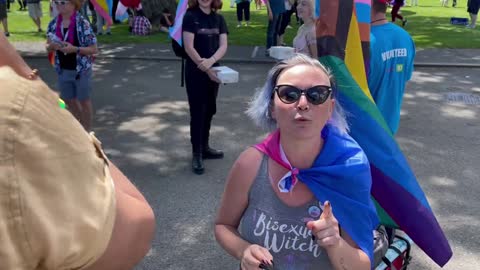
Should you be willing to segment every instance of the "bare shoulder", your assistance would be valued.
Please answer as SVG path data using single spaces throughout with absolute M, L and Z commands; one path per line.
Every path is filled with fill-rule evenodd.
M 248 190 L 250 186 L 258 172 L 262 159 L 263 155 L 260 151 L 253 147 L 249 147 L 249 148 L 242 152 L 237 159 L 234 164 L 230 172 L 229 181 L 234 185 L 238 185 L 242 187 L 242 189 L 247 188 Z

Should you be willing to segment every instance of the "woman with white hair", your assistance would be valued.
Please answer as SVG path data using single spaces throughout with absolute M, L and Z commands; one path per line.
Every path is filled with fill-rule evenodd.
M 261 143 L 244 151 L 237 160 L 230 171 L 215 224 L 216 239 L 227 252 L 239 260 L 241 269 L 300 269 L 370 269 L 373 262 L 373 231 L 378 222 L 375 209 L 370 197 L 371 179 L 369 163 L 363 151 L 347 132 L 348 127 L 341 106 L 335 98 L 336 92 L 332 76 L 320 62 L 302 54 L 298 54 L 291 58 L 278 63 L 269 73 L 266 84 L 255 96 L 246 113 L 260 126 L 274 131 Z
M 304 54 L 309 56 L 313 58 L 317 58 L 318 54 L 317 53 L 316 34 L 315 30 L 314 9 L 314 2 L 311 0 L 299 0 L 297 7 L 297 12 L 298 16 L 303 20 L 304 24 L 298 28 L 297 34 L 293 41 L 293 46 L 296 52 Z

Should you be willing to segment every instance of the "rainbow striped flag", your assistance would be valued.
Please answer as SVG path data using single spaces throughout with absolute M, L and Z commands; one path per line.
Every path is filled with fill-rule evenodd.
M 452 256 L 452 250 L 412 170 L 372 98 L 367 83 L 367 73 L 370 54 L 369 44 L 370 28 L 370 12 L 371 4 L 370 0 L 317 0 L 315 10 L 318 17 L 316 21 L 317 44 L 320 61 L 331 69 L 338 83 L 338 100 L 351 115 L 348 120 L 351 127 L 351 136 L 358 142 L 365 152 L 370 162 L 372 177 L 372 193 L 381 223 L 394 228 L 399 228 L 406 232 L 410 237 L 428 256 L 440 266 L 444 266 Z
M 169 27 L 169 36 L 174 40 L 181 46 L 183 46 L 182 39 L 182 30 L 183 18 L 187 10 L 188 6 L 188 0 L 179 0 L 176 11 L 175 21 L 173 27 Z
M 93 5 L 95 10 L 105 19 L 107 26 L 112 26 L 113 22 L 111 17 L 113 4 L 113 0 L 90 0 L 90 1 Z

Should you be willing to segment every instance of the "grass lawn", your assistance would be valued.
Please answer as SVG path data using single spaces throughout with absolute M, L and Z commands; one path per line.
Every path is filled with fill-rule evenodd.
M 408 24 L 406 28 L 414 38 L 417 48 L 480 48 L 480 25 L 474 30 L 450 24 L 450 17 L 469 17 L 466 11 L 466 0 L 459 0 L 457 8 L 447 7 L 440 7 L 440 0 L 420 0 L 420 7 L 402 7 L 402 14 L 408 18 Z M 230 31 L 229 40 L 229 45 L 264 45 L 266 37 L 266 25 L 267 17 L 265 7 L 257 11 L 253 2 L 251 8 L 251 27 L 236 28 L 236 10 L 229 7 L 229 0 L 226 0 L 221 12 L 225 17 Z M 37 33 L 34 24 L 25 11 L 18 11 L 18 3 L 14 3 L 8 15 L 9 26 L 11 34 L 10 41 L 44 41 L 44 33 Z M 159 33 L 146 37 L 130 36 L 126 23 L 112 26 L 112 36 L 99 36 L 99 43 L 154 43 L 159 42 L 164 43 L 168 41 L 166 34 Z M 293 14 L 291 23 L 292 29 L 287 29 L 284 41 L 290 45 L 298 27 Z M 42 1 L 44 13 L 42 24 L 45 30 L 50 19 L 48 11 L 48 2 Z

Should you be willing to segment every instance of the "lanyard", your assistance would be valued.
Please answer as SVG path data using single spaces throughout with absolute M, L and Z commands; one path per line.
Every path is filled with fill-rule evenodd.
M 63 29 L 66 29 L 62 27 L 62 28 L 61 32 L 62 30 L 63 41 L 66 42 L 68 38 L 69 33 L 69 29 L 68 27 L 66 32 L 64 32 L 65 30 Z

